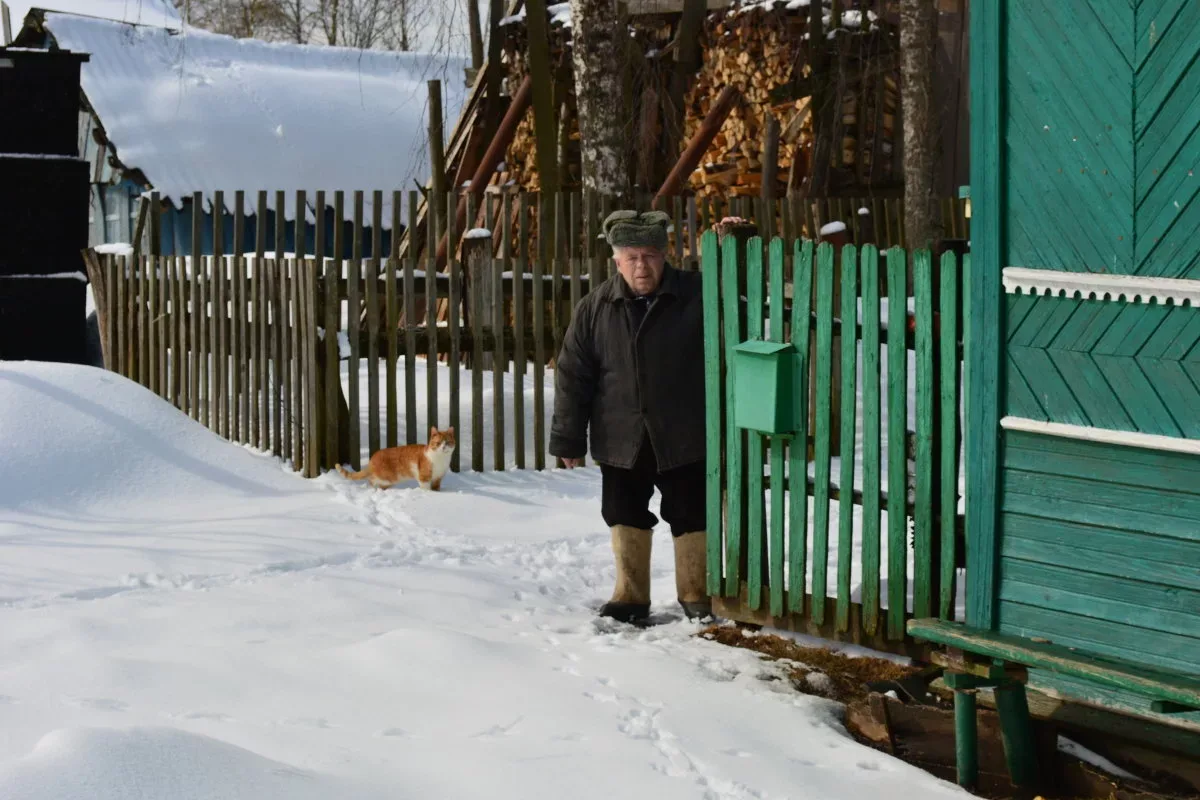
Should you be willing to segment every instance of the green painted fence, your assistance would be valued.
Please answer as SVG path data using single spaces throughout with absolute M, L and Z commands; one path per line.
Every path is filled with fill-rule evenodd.
M 832 245 L 801 241 L 723 238 L 709 231 L 701 243 L 705 306 L 708 464 L 708 587 L 721 616 L 894 650 L 909 649 L 903 626 L 909 616 L 957 618 L 962 571 L 960 499 L 962 274 L 969 261 L 947 252 L 936 265 L 928 252 L 846 246 L 838 255 Z M 775 388 L 793 405 L 794 427 L 775 436 L 734 426 L 738 405 L 760 403 L 771 392 L 746 368 L 735 368 L 737 346 L 755 340 L 790 344 L 791 386 Z

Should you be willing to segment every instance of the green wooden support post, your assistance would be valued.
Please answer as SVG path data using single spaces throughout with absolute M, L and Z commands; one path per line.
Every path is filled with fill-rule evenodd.
M 956 768 L 958 785 L 972 792 L 978 784 L 978 741 L 977 718 L 977 700 L 974 690 L 955 690 L 954 695 L 954 705 L 956 748 Z
M 763 435 L 751 430 L 747 435 L 746 461 L 748 470 L 748 492 L 747 496 L 748 526 L 747 546 L 748 566 L 747 584 L 748 604 L 751 609 L 759 610 L 762 601 L 764 532 L 763 477 Z M 755 235 L 747 244 L 746 270 L 747 326 L 747 340 L 761 340 L 763 335 L 763 241 Z
M 1025 686 L 1019 683 L 1010 683 L 998 687 L 995 691 L 995 700 L 1000 719 L 1002 736 L 1007 763 L 1012 781 L 1020 796 L 1031 796 L 1038 781 L 1038 768 L 1036 750 Z
M 933 397 L 934 391 L 932 266 L 931 255 L 928 250 L 919 250 L 913 253 L 913 292 L 915 301 L 916 421 L 916 475 L 914 517 L 914 576 L 913 607 L 915 616 L 924 618 L 934 614 L 933 582 L 934 578 L 932 538 L 933 518 L 933 446 L 934 418 Z
M 720 325 L 720 261 L 716 231 L 709 231 L 704 234 L 702 244 L 702 270 L 705 360 L 706 428 L 707 591 L 710 596 L 720 596 L 722 585 L 722 532 L 721 439 L 722 427 Z
M 726 537 L 726 568 L 725 595 L 735 597 L 740 593 L 741 540 L 743 532 L 742 511 L 745 500 L 745 475 L 743 465 L 743 433 L 738 429 L 726 426 L 726 492 L 727 496 Z M 738 250 L 741 245 L 737 238 L 729 236 L 721 244 L 722 273 L 721 278 L 724 309 L 725 355 L 727 365 L 740 338 L 739 323 Z M 735 377 L 731 370 L 726 376 L 726 402 L 727 422 L 732 421 L 732 410 L 735 399 Z
M 851 579 L 854 550 L 854 513 L 853 493 L 855 469 L 855 448 L 857 381 L 857 342 L 855 332 L 857 322 L 858 282 L 858 253 L 854 245 L 846 245 L 842 251 L 840 328 L 841 332 L 841 387 L 840 442 L 846 443 L 845 448 L 840 451 L 838 560 L 836 626 L 838 632 L 848 632 L 850 624 Z
M 809 402 L 810 342 L 814 245 L 811 240 L 796 243 L 793 265 L 793 299 L 791 329 L 792 340 L 797 352 L 795 397 L 798 427 L 789 452 L 789 531 L 788 535 L 789 583 L 789 610 L 796 614 L 803 613 L 806 593 L 808 510 L 807 467 L 809 428 Z
M 905 634 L 905 603 L 907 594 L 906 487 L 907 458 L 905 441 L 907 433 L 907 408 L 906 289 L 906 252 L 899 248 L 890 248 L 887 254 L 888 299 L 887 357 L 888 369 L 887 394 L 888 402 L 887 421 L 888 439 L 888 491 L 887 506 L 888 528 L 888 640 L 901 640 Z
M 881 518 L 880 502 L 881 487 L 880 318 L 878 249 L 872 245 L 865 245 L 862 252 L 862 360 L 863 384 L 862 388 L 863 466 L 862 523 L 862 588 L 863 630 L 873 636 L 879 627 L 881 554 L 880 542 Z
M 784 608 L 784 533 L 786 486 L 784 481 L 785 469 L 785 438 L 775 434 L 770 441 L 770 501 L 771 505 L 770 524 L 770 566 L 769 581 L 770 609 L 772 616 L 782 615 Z M 784 342 L 784 255 L 783 240 L 776 238 L 771 241 L 769 248 L 769 334 L 771 341 Z
M 832 434 L 831 403 L 833 377 L 832 372 L 834 247 L 824 242 L 818 249 L 816 306 L 817 304 L 815 397 L 814 442 L 815 479 L 813 536 L 814 540 L 811 619 L 819 625 L 824 623 L 827 591 L 829 532 L 830 523 Z

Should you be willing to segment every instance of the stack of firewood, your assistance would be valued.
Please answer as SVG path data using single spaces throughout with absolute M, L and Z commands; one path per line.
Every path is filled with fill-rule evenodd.
M 725 85 L 737 86 L 741 95 L 690 180 L 691 188 L 699 194 L 757 194 L 761 190 L 763 133 L 768 117 L 775 117 L 783 128 L 794 122 L 803 130 L 788 132 L 798 141 L 812 123 L 798 118 L 808 106 L 807 99 L 773 100 L 771 95 L 792 82 L 796 69 L 804 69 L 803 34 L 806 22 L 802 15 L 756 9 L 709 17 L 706 31 L 703 66 L 692 85 L 686 104 L 685 138 L 690 139 L 710 110 L 710 106 Z M 781 190 L 788 175 L 794 147 L 780 147 L 778 163 Z

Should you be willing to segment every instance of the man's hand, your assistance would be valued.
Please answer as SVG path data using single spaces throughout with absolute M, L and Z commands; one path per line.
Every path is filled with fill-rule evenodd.
M 572 469 L 583 466 L 584 460 L 583 458 L 565 458 L 562 459 L 564 467 L 568 469 Z

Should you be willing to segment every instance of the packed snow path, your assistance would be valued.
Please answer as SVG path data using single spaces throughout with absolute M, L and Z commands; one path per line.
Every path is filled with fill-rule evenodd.
M 643 632 L 601 632 L 593 615 L 614 579 L 608 535 L 598 516 L 597 471 L 452 475 L 439 495 L 407 488 L 380 491 L 333 476 L 304 482 L 272 459 L 227 444 L 129 381 L 86 367 L 0 364 L 0 749 L 0 796 L 10 800 L 273 798 L 829 798 L 962 796 L 953 786 L 853 742 L 842 729 L 836 704 L 787 690 L 753 654 L 697 639 L 695 626 L 679 619 Z M 670 541 L 664 530 L 656 538 L 654 590 L 659 615 L 674 615 Z

